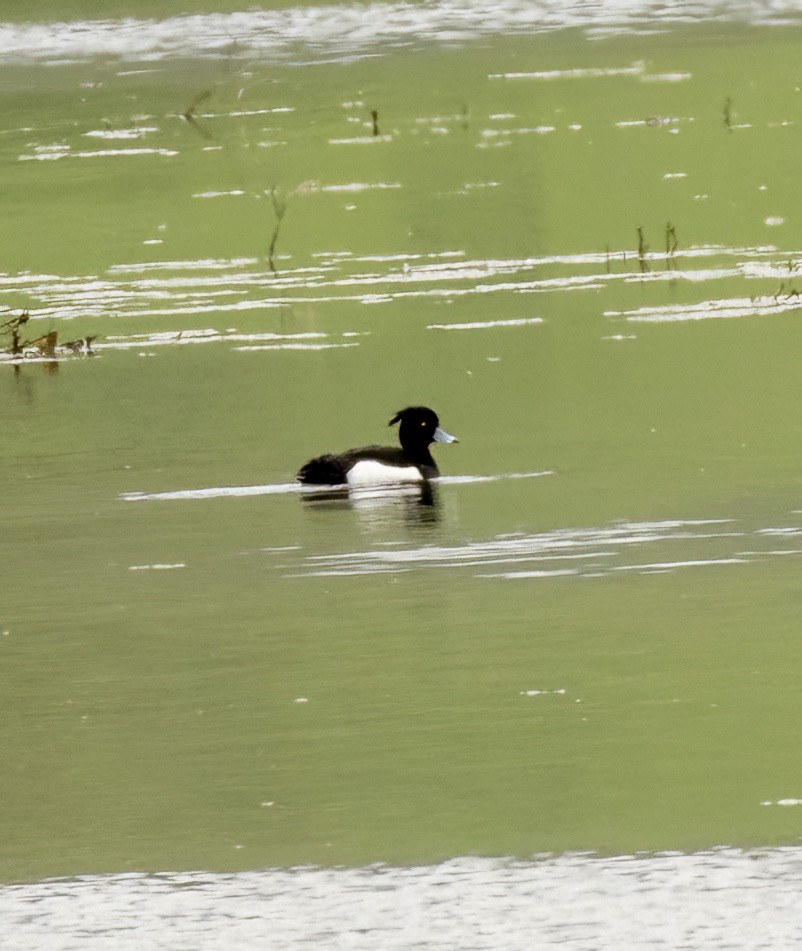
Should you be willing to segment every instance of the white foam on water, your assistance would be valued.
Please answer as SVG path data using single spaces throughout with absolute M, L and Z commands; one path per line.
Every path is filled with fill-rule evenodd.
M 513 473 L 493 475 L 462 475 L 440 476 L 435 480 L 437 484 L 443 485 L 456 485 L 495 482 L 507 479 L 523 479 L 538 478 L 555 474 L 553 470 L 542 470 L 525 473 Z
M 463 330 L 484 329 L 502 327 L 517 327 L 535 324 L 541 324 L 544 322 L 542 318 L 536 317 L 531 318 L 527 318 L 472 322 L 443 324 L 431 324 L 427 325 L 427 329 L 447 330 Z
M 631 311 L 606 311 L 605 316 L 623 318 L 630 322 L 653 323 L 667 323 L 713 319 L 728 319 L 748 317 L 777 315 L 796 310 L 801 306 L 799 296 L 791 295 L 787 297 L 770 297 L 715 299 L 703 301 L 693 305 L 681 305 L 647 306 Z
M 321 185 L 318 191 L 322 192 L 339 193 L 337 192 L 353 193 L 362 192 L 372 190 L 396 190 L 402 188 L 401 183 L 391 182 L 378 182 L 374 183 L 354 183 Z
M 340 138 L 333 138 L 328 140 L 328 145 L 371 145 L 379 143 L 387 143 L 392 141 L 392 136 L 388 135 L 367 135 L 363 136 Z
M 709 951 L 764 948 L 785 951 L 802 946 L 799 894 L 802 887 L 802 849 L 798 846 L 759 849 L 717 848 L 688 854 L 676 851 L 602 857 L 589 852 L 536 856 L 530 859 L 459 857 L 435 865 L 396 867 L 381 864 L 354 868 L 303 867 L 227 873 L 197 871 L 92 875 L 0 887 L 0 914 L 15 951 L 70 950 L 95 946 L 123 951 L 191 949 L 215 951 L 222 946 L 241 949 L 347 948 L 362 951 L 417 948 L 426 951 L 449 949 L 570 949 L 574 951 L 597 949 L 691 949 Z M 267 799 L 262 805 L 280 809 L 283 803 Z M 307 696 L 289 699 L 304 709 Z
M 296 111 L 295 107 L 287 106 L 244 110 L 234 110 L 226 112 L 211 112 L 203 111 L 202 118 L 206 119 L 211 118 L 235 118 L 268 115 L 276 113 L 292 113 Z
M 354 348 L 361 345 L 357 343 L 323 343 L 315 344 L 293 343 L 283 343 L 279 344 L 249 345 L 234 347 L 234 351 L 264 351 L 287 350 L 314 351 L 349 348 Z
M 122 493 L 119 498 L 124 501 L 165 501 L 249 496 L 283 494 L 296 494 L 305 488 L 298 483 L 288 483 L 286 484 L 275 484 L 244 486 L 229 486 L 193 489 L 148 493 L 134 491 Z
M 670 83 L 683 82 L 691 79 L 693 74 L 686 72 L 668 72 L 670 73 L 652 74 L 642 74 L 639 78 L 641 82 L 665 82 Z
M 489 74 L 488 79 L 518 80 L 523 79 L 548 80 L 578 79 L 629 76 L 641 76 L 645 70 L 645 65 L 640 62 L 627 67 L 606 67 L 574 68 L 540 71 L 493 73 Z
M 511 579 L 530 579 L 535 578 L 539 579 L 551 577 L 559 577 L 579 574 L 577 569 L 557 569 L 553 570 L 537 569 L 529 570 L 484 574 L 477 574 L 476 577 L 481 578 L 492 578 L 499 577 Z
M 73 151 L 68 148 L 60 151 L 45 152 L 32 154 L 25 154 L 18 156 L 18 161 L 55 160 L 66 158 L 131 157 L 149 156 L 153 155 L 169 157 L 176 157 L 180 153 L 175 150 L 160 148 L 143 148 L 115 149 L 108 149 L 93 151 Z
M 186 567 L 186 563 L 155 563 L 151 564 L 141 564 L 129 566 L 129 570 L 135 571 L 148 570 L 170 570 L 184 568 Z
M 734 557 L 730 558 L 694 559 L 615 566 L 611 567 L 611 571 L 636 571 L 667 570 L 676 568 L 739 564 L 745 564 L 749 561 L 743 557 Z
M 108 268 L 108 273 L 112 274 L 123 273 L 137 273 L 153 271 L 168 271 L 191 270 L 196 271 L 215 270 L 217 271 L 252 266 L 258 263 L 258 258 L 235 258 L 233 259 L 202 259 L 192 260 L 125 263 L 112 265 Z
M 330 492 L 333 487 L 305 485 L 295 482 L 290 483 L 241 486 L 228 486 L 187 489 L 150 493 L 131 491 L 123 493 L 118 497 L 124 501 L 160 501 L 254 496 L 259 495 L 274 495 L 303 493 L 310 494 Z M 444 476 L 434 480 L 437 484 L 458 485 L 491 482 L 506 479 L 525 479 L 553 475 L 552 470 L 528 473 L 516 473 L 487 476 Z M 347 490 L 341 487 L 344 494 Z
M 154 19 L 135 18 L 35 23 L 0 23 L 0 61 L 57 64 L 83 61 L 99 56 L 119 58 L 122 62 L 150 63 L 190 56 L 297 63 L 347 61 L 363 56 L 383 55 L 396 48 L 422 47 L 432 44 L 452 45 L 491 35 L 544 33 L 569 28 L 586 30 L 591 37 L 630 32 L 651 33 L 679 23 L 716 21 L 776 25 L 800 22 L 798 0 L 735 0 L 723 5 L 713 0 L 676 0 L 668 5 L 642 0 L 606 0 L 605 4 L 576 0 L 557 4 L 546 0 L 498 0 L 491 7 L 479 0 L 435 0 L 426 4 L 386 1 L 366 4 L 303 6 L 274 10 L 254 8 L 232 13 L 205 13 Z M 645 69 L 641 63 L 610 69 L 597 68 L 566 70 L 554 78 L 640 75 Z M 513 72 L 498 77 L 516 78 Z
M 321 332 L 281 333 L 270 332 L 246 334 L 228 332 L 222 333 L 213 329 L 155 332 L 151 334 L 113 335 L 95 343 L 94 350 L 118 350 L 137 349 L 142 347 L 177 346 L 211 343 L 236 343 L 241 345 L 232 349 L 238 350 L 254 348 L 263 341 L 272 343 L 263 344 L 260 348 L 269 349 L 295 347 L 314 349 L 326 346 L 354 346 L 358 344 L 327 344 L 312 342 L 324 339 L 329 335 Z
M 231 189 L 230 190 L 220 191 L 209 191 L 193 193 L 192 198 L 209 198 L 241 196 L 246 195 L 243 189 Z
M 124 140 L 140 138 L 147 134 L 159 131 L 157 127 L 136 127 L 138 128 L 120 129 L 111 129 L 91 130 L 82 134 L 87 137 L 99 138 L 105 140 L 116 140 L 120 139 Z

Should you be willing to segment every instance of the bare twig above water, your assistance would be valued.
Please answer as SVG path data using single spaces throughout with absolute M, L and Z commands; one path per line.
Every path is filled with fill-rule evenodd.
M 669 220 L 665 226 L 665 259 L 666 269 L 671 271 L 675 266 L 674 256 L 679 248 L 679 243 L 674 225 Z M 656 257 L 656 252 L 653 256 L 645 239 L 644 226 L 637 227 L 638 246 L 635 252 L 641 274 L 650 271 L 650 260 Z M 607 243 L 604 247 L 604 256 L 605 270 L 608 275 L 612 272 L 613 263 L 620 260 L 625 267 L 632 252 L 614 250 Z
M 76 355 L 80 354 L 89 356 L 93 356 L 92 343 L 97 339 L 97 335 L 90 335 L 86 337 L 64 342 L 63 347 Z
M 666 223 L 665 236 L 666 262 L 666 268 L 670 270 L 674 264 L 673 258 L 679 246 L 675 228 L 670 221 Z
M 800 298 L 800 292 L 793 286 L 787 286 L 783 280 L 774 295 L 774 300 L 776 304 L 782 301 L 786 302 L 794 298 L 798 301 Z
M 16 356 L 22 352 L 22 347 L 19 329 L 29 321 L 29 312 L 26 308 L 16 317 L 11 318 L 0 326 L 0 334 L 11 334 L 11 342 L 10 353 Z
M 649 247 L 645 242 L 643 230 L 643 227 L 638 227 L 637 231 L 638 235 L 638 261 L 641 272 L 644 273 L 649 270 L 649 266 L 647 258 Z
M 212 89 L 206 89 L 199 93 L 192 101 L 182 114 L 183 118 L 190 124 L 206 139 L 211 139 L 212 135 L 206 128 L 199 123 L 196 117 L 196 110 L 199 105 L 210 98 L 212 93 Z
M 287 200 L 286 196 L 279 194 L 275 186 L 269 192 L 276 222 L 268 250 L 268 263 L 271 269 L 275 274 L 277 272 L 274 262 L 274 257 L 279 234 L 287 206 Z
M 94 335 L 58 344 L 58 332 L 53 330 L 32 339 L 22 339 L 20 329 L 28 323 L 30 316 L 28 310 L 23 310 L 18 316 L 10 318 L 0 325 L 0 335 L 8 335 L 10 339 L 10 346 L 0 349 L 0 353 L 5 353 L 14 358 L 36 358 L 43 357 L 55 359 L 68 353 L 93 356 L 92 343 L 97 339 Z
M 51 331 L 33 340 L 27 342 L 22 346 L 34 348 L 43 356 L 52 357 L 56 357 L 56 348 L 58 337 L 57 331 Z
M 725 100 L 723 108 L 723 122 L 726 128 L 731 132 L 733 131 L 732 112 L 732 99 L 728 96 Z
M 275 225 L 267 252 L 268 264 L 273 273 L 278 273 L 275 263 L 276 249 L 279 236 L 281 230 L 289 199 L 297 195 L 306 195 L 314 193 L 321 189 L 318 180 L 305 180 L 288 192 L 284 192 L 275 186 L 262 194 L 269 195 L 275 220 Z

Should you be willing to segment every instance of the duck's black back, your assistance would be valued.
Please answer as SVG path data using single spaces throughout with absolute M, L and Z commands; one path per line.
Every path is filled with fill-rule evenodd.
M 296 476 L 297 481 L 304 484 L 327 485 L 335 485 L 345 483 L 347 479 L 347 473 L 349 466 L 345 462 L 343 455 L 326 454 L 309 461 L 300 469 Z

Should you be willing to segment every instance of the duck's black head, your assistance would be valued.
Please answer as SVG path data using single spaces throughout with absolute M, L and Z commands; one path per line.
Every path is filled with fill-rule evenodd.
M 457 442 L 456 438 L 440 428 L 438 415 L 428 407 L 419 406 L 417 407 L 408 407 L 398 412 L 389 422 L 390 426 L 400 422 L 399 433 L 399 440 L 405 451 L 413 451 L 417 448 L 427 448 L 434 441 L 446 443 Z

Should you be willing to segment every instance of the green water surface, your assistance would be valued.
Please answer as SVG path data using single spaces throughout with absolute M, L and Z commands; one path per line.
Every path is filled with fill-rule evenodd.
M 98 346 L 95 356 L 0 366 L 0 808 L 0 880 L 105 871 L 428 862 L 455 856 L 598 850 L 606 853 L 799 842 L 799 808 L 775 803 L 802 796 L 799 749 L 800 519 L 800 260 L 798 180 L 802 128 L 798 30 L 696 25 L 662 34 L 589 39 L 577 32 L 413 47 L 346 62 L 270 63 L 232 58 L 126 64 L 102 57 L 66 65 L 0 65 L 1 321 L 29 307 L 35 334 L 143 340 L 128 350 Z M 299 465 L 317 452 L 394 439 L 385 422 L 407 403 L 431 404 L 461 443 L 435 449 L 445 476 L 551 475 L 441 485 L 436 506 L 304 504 L 296 494 L 127 501 L 123 494 L 291 482 Z M 501 539 L 674 520 L 711 523 L 587 556 L 574 573 L 503 577 L 518 568 L 571 569 L 572 561 L 479 565 L 488 546 Z M 248 334 L 324 334 L 332 349 L 239 350 L 225 342 L 159 346 L 153 334 L 201 329 Z M 627 318 L 737 299 L 747 310 L 742 317 L 644 322 Z M 286 204 L 272 272 L 266 257 L 276 222 L 270 191 Z M 385 570 L 324 574 L 358 552 Z M 429 325 L 538 319 L 543 322 L 446 331 Z M 110 148 L 152 148 L 142 155 L 79 155 Z M 664 255 L 668 221 L 680 242 L 674 261 Z M 655 257 L 637 261 L 639 226 Z M 446 281 L 432 267 L 452 263 L 465 269 Z M 139 129 L 132 141 L 86 134 Z M 681 251 L 716 246 L 708 258 L 681 258 Z M 410 553 L 407 562 L 381 562 L 393 550 Z M 190 124 L 180 114 L 205 93 Z M 41 160 L 43 147 L 72 153 Z

